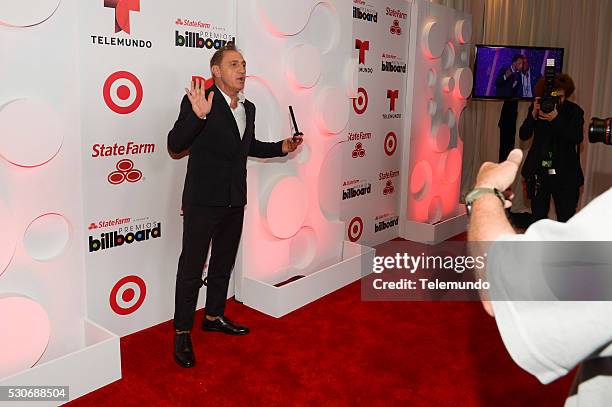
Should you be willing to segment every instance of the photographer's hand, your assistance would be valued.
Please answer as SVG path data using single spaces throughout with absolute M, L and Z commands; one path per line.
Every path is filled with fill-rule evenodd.
M 539 112 L 539 118 L 543 120 L 551 122 L 558 116 L 558 112 L 556 108 L 555 106 L 555 108 L 552 112 L 548 113 Z
M 490 162 L 485 162 L 481 167 L 477 176 L 475 187 L 480 187 L 495 188 L 500 191 L 504 191 L 507 199 L 505 203 L 505 207 L 508 208 L 512 205 L 511 200 L 513 196 L 510 191 L 506 191 L 512 184 L 514 181 L 523 157 L 522 149 L 514 149 L 508 156 L 507 160 L 498 164 Z

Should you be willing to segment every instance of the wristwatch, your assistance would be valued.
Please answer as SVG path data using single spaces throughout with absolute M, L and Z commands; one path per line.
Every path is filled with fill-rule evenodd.
M 476 199 L 483 195 L 491 193 L 499 198 L 503 206 L 505 206 L 505 198 L 503 194 L 499 190 L 495 188 L 482 187 L 478 187 L 473 189 L 466 195 L 465 200 L 465 204 L 468 217 L 471 215 L 473 203 Z

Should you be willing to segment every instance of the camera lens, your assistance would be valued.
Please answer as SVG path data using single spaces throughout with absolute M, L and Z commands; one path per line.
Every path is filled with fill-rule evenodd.
M 605 144 L 612 145 L 612 118 L 600 119 L 602 118 L 593 117 L 590 123 L 589 128 L 589 141 L 592 143 L 596 143 L 601 142 Z

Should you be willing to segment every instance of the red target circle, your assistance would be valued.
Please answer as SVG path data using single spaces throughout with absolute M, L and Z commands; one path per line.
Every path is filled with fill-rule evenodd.
M 131 113 L 137 109 L 142 101 L 143 97 L 143 88 L 137 77 L 132 73 L 125 71 L 119 71 L 110 75 L 106 80 L 103 87 L 103 97 L 105 102 L 110 109 L 119 114 L 127 114 Z M 127 100 L 131 95 L 132 90 L 127 85 L 120 85 L 116 90 L 116 95 L 111 95 L 111 87 L 119 79 L 125 79 L 131 82 L 135 89 L 136 93 L 134 101 L 130 105 L 124 106 L 118 105 L 113 99 L 114 96 L 121 100 Z
M 358 94 L 357 98 L 353 99 L 353 105 L 354 109 L 357 114 L 362 114 L 366 111 L 368 104 L 368 96 L 367 92 L 364 88 L 360 87 L 359 89 L 358 87 Z
M 385 138 L 384 145 L 385 152 L 388 156 L 392 156 L 396 150 L 397 148 L 397 137 L 395 133 L 393 132 L 389 132 Z
M 112 310 L 119 315 L 128 315 L 136 311 L 144 302 L 146 295 L 146 284 L 139 276 L 126 276 L 118 281 L 113 287 L 110 293 L 109 302 Z M 137 287 L 139 292 L 137 298 L 137 291 L 133 288 L 134 284 Z
M 355 242 L 359 240 L 363 232 L 364 225 L 362 219 L 359 217 L 354 217 L 349 224 L 348 231 L 348 237 L 351 242 Z

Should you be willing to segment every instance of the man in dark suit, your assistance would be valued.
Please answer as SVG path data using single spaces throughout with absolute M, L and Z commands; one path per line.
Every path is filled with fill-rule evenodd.
M 509 67 L 500 69 L 495 82 L 496 90 L 495 96 L 507 98 L 515 98 L 522 97 L 522 76 L 521 72 L 523 67 L 523 56 L 520 54 L 516 54 L 512 60 L 512 65 Z
M 228 44 L 213 54 L 210 64 L 215 83 L 209 90 L 205 90 L 202 81 L 192 83 L 182 100 L 179 116 L 168 136 L 168 149 L 176 154 L 189 149 L 189 159 L 182 200 L 183 210 L 183 237 L 176 282 L 174 328 L 174 359 L 181 367 L 194 367 L 195 361 L 190 333 L 193 323 L 199 289 L 202 285 L 202 274 L 209 246 L 212 241 L 212 247 L 207 279 L 206 315 L 201 326 L 204 331 L 216 331 L 233 335 L 246 335 L 249 329 L 228 319 L 224 313 L 229 282 L 241 236 L 246 195 L 246 168 L 247 156 L 268 158 L 284 156 L 296 150 L 302 142 L 302 138 L 290 138 L 274 143 L 260 142 L 255 137 L 255 106 L 242 95 L 246 77 L 246 63 L 233 44 Z
M 536 97 L 520 129 L 519 135 L 522 141 L 534 138 L 524 163 L 521 173 L 527 182 L 527 192 L 531 201 L 532 223 L 548 217 L 551 197 L 554 201 L 558 222 L 567 222 L 575 213 L 579 198 L 579 188 L 585 183 L 580 161 L 580 145 L 583 139 L 584 111 L 576 104 L 566 99 L 573 94 L 575 87 L 572 78 L 566 74 L 557 74 L 554 81 L 554 88 L 559 98 L 558 103 L 552 112 L 546 114 L 540 110 L 540 99 L 545 93 L 546 85 L 543 77 L 534 88 Z

